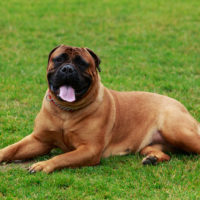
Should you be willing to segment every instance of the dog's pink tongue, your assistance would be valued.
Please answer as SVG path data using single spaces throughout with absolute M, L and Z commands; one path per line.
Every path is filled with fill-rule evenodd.
M 70 86 L 61 86 L 60 89 L 59 93 L 59 97 L 64 100 L 70 102 L 74 102 L 75 100 L 75 90 Z

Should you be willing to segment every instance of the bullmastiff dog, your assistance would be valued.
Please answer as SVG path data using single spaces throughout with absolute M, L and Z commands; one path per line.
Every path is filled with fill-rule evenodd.
M 49 153 L 54 148 L 59 148 L 63 150 L 63 154 L 59 155 L 47 160 L 33 164 L 29 169 L 31 173 L 39 171 L 43 171 L 49 173 L 61 168 L 72 167 L 91 166 L 99 164 L 102 157 L 108 157 L 114 155 L 124 155 L 137 152 L 145 156 L 141 163 L 146 164 L 154 164 L 165 161 L 169 161 L 171 157 L 165 153 L 180 150 L 200 154 L 200 125 L 189 113 L 183 105 L 174 99 L 158 94 L 146 92 L 118 92 L 104 87 L 100 80 L 100 59 L 92 50 L 85 48 L 72 47 L 64 45 L 60 45 L 52 50 L 49 55 L 47 70 L 48 89 L 44 97 L 41 109 L 35 120 L 35 124 L 33 132 L 20 141 L 5 148 L 0 151 L 0 162 L 7 161 L 28 159 Z

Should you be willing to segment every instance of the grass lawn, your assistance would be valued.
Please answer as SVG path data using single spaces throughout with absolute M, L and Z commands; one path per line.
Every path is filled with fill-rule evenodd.
M 47 57 L 51 49 L 60 44 L 89 47 L 101 57 L 102 81 L 107 87 L 118 90 L 138 90 L 154 92 L 170 96 L 182 102 L 199 122 L 200 119 L 200 0 L 159 1 L 155 0 L 150 1 L 110 0 L 97 1 L 83 0 L 51 0 L 47 1 L 31 0 L 13 0 L 5 1 L 1 0 L 0 5 L 0 115 L 0 149 L 21 139 L 32 131 L 34 118 L 40 109 L 43 96 L 47 87 L 46 76 Z M 47 175 L 43 173 L 28 174 L 25 168 L 32 163 L 0 165 L 0 199 L 87 199 L 176 199 L 200 199 L 200 158 L 196 155 L 173 155 L 170 162 L 154 166 L 143 167 L 141 163 L 142 157 L 138 155 L 130 155 L 122 157 L 113 157 L 101 160 L 101 165 L 94 167 L 88 167 L 76 169 L 66 169 Z M 47 159 L 59 153 L 59 150 L 55 150 L 50 155 L 38 158 L 30 162 Z

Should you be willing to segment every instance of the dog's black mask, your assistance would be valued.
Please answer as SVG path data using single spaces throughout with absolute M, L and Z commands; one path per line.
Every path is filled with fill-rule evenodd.
M 63 101 L 67 101 L 71 102 L 79 100 L 88 90 L 90 87 L 92 80 L 91 76 L 87 73 L 86 74 L 86 70 L 89 66 L 90 65 L 83 57 L 79 55 L 75 55 L 74 58 L 70 59 L 67 53 L 63 53 L 52 59 L 53 64 L 53 68 L 48 72 L 47 77 L 50 89 L 59 99 Z

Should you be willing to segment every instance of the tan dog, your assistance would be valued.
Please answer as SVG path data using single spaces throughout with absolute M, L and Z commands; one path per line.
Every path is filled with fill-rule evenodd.
M 43 161 L 32 165 L 29 170 L 30 172 L 43 171 L 48 173 L 60 168 L 97 165 L 102 157 L 108 157 L 112 155 L 123 155 L 138 152 L 146 156 L 143 160 L 143 164 L 153 164 L 164 161 L 168 161 L 171 158 L 163 152 L 168 151 L 173 151 L 177 149 L 200 154 L 200 127 L 198 122 L 191 116 L 183 105 L 177 101 L 171 98 L 153 93 L 143 92 L 119 92 L 108 89 L 101 84 L 97 69 L 100 71 L 99 65 L 100 61 L 96 54 L 89 49 L 72 47 L 61 45 L 50 52 L 47 71 L 47 76 L 49 87 L 43 100 L 43 104 L 41 109 L 35 120 L 35 125 L 33 133 L 22 140 L 1 150 L 0 151 L 0 162 L 6 161 L 27 159 L 46 154 L 56 147 L 61 148 L 64 152 L 63 154 L 56 156 L 49 160 Z

